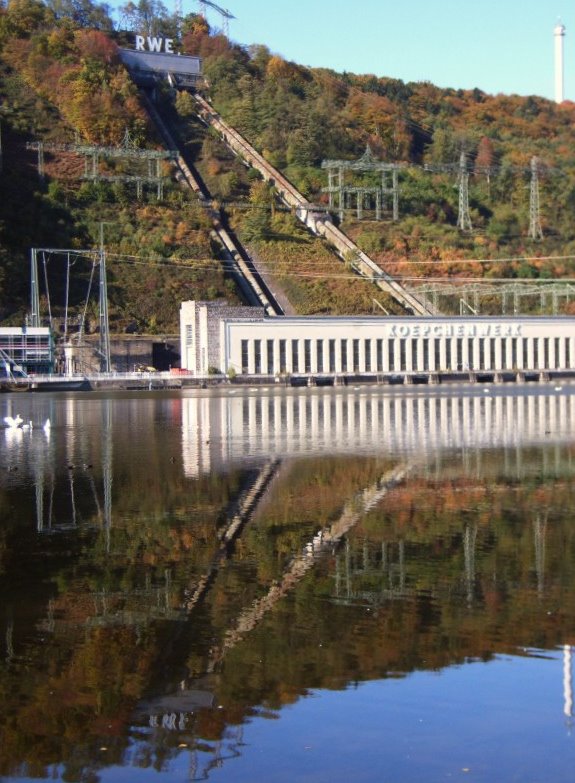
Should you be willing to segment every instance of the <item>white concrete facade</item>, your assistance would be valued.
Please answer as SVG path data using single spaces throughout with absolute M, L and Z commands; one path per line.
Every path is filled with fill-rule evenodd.
M 206 361 L 192 361 L 196 343 L 203 347 L 219 371 L 253 375 L 310 374 L 436 373 L 462 371 L 540 371 L 575 369 L 575 317 L 289 317 L 267 318 L 256 308 L 234 308 L 245 315 L 227 314 L 222 307 L 213 308 L 209 303 L 182 303 L 182 336 L 188 335 L 190 351 L 186 354 L 182 343 L 182 365 L 196 374 L 207 372 Z M 186 314 L 197 313 L 193 324 Z

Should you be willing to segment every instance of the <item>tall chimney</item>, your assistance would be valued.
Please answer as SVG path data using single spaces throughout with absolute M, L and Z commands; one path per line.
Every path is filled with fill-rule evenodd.
M 555 102 L 562 103 L 564 99 L 564 48 L 565 26 L 559 22 L 554 28 L 555 48 Z

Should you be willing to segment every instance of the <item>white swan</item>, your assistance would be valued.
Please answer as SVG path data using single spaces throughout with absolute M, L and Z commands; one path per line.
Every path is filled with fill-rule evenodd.
M 23 424 L 23 420 L 20 414 L 17 414 L 17 416 L 13 418 L 12 416 L 5 416 L 4 421 L 8 427 L 12 429 L 18 428 Z
M 44 431 L 47 433 L 49 432 L 51 427 L 51 423 L 49 418 L 47 418 L 43 426 Z

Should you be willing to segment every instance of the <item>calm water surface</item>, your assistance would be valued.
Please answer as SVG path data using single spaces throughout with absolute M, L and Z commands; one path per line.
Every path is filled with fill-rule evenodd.
M 575 640 L 575 387 L 481 387 L 448 389 L 238 390 L 104 394 L 5 394 L 0 397 L 1 416 L 20 414 L 32 429 L 0 431 L 0 773 L 2 780 L 130 781 L 338 782 L 423 781 L 572 781 L 575 755 L 571 650 Z

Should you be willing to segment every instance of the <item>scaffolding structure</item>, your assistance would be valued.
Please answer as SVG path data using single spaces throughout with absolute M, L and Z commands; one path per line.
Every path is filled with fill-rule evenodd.
M 336 209 L 340 219 L 344 220 L 344 211 L 353 209 L 355 204 L 356 216 L 358 220 L 363 219 L 365 210 L 374 209 L 376 221 L 382 220 L 382 211 L 385 207 L 385 198 L 390 196 L 392 205 L 392 214 L 394 222 L 399 219 L 399 194 L 398 173 L 400 169 L 405 168 L 407 164 L 385 163 L 376 159 L 373 154 L 368 144 L 364 153 L 358 160 L 323 160 L 320 166 L 328 171 L 328 187 L 322 189 L 329 197 L 329 209 Z M 369 172 L 378 172 L 381 176 L 381 183 L 377 186 L 347 184 L 345 180 L 346 172 L 358 173 Z

